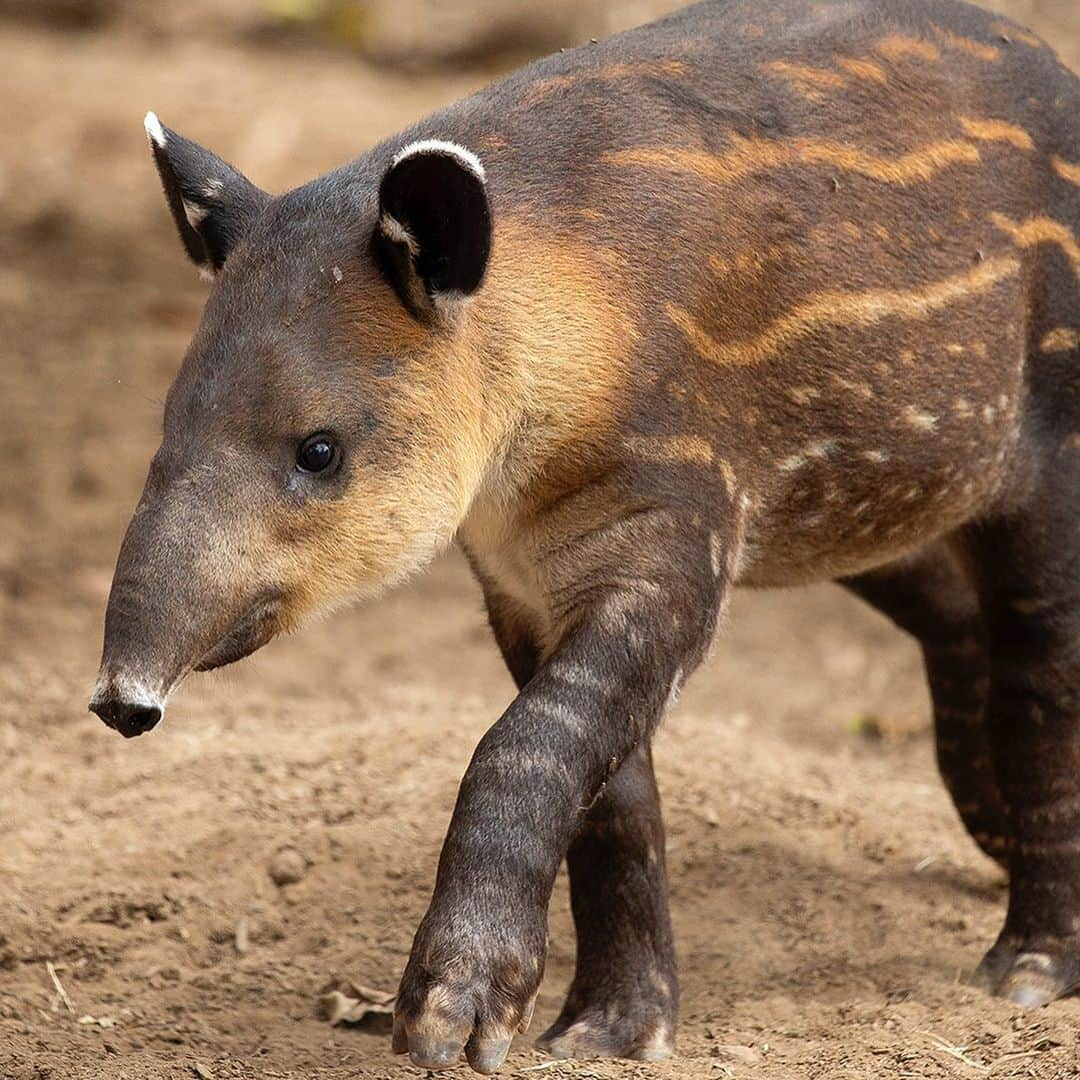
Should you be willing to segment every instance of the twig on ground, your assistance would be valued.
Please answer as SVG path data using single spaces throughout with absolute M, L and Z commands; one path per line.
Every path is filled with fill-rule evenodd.
M 971 1068 L 981 1072 L 990 1072 L 990 1067 L 967 1056 L 966 1053 L 967 1047 L 954 1045 L 932 1032 L 926 1031 L 919 1031 L 918 1033 L 928 1038 L 942 1051 Z
M 54 986 L 56 991 L 69 1013 L 74 1014 L 75 1010 L 73 1005 L 65 989 L 60 981 L 55 968 L 51 961 L 46 961 L 46 969 Z
M 235 927 L 234 936 L 234 946 L 237 953 L 241 955 L 246 954 L 249 950 L 249 920 L 247 915 L 242 915 L 238 920 Z

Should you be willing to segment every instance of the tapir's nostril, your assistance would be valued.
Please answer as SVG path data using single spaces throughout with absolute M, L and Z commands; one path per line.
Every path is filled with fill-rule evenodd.
M 116 700 L 95 700 L 90 703 L 90 710 L 97 714 L 107 726 L 114 729 L 126 738 L 131 738 L 142 734 L 152 729 L 161 720 L 162 712 L 160 707 L 143 703 L 135 703 Z

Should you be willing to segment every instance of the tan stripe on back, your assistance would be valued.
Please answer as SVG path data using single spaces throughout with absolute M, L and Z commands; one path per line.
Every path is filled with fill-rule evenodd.
M 940 51 L 936 46 L 927 41 L 898 34 L 892 34 L 874 43 L 873 49 L 887 59 L 894 63 L 909 59 L 918 59 L 932 62 L 940 60 Z
M 991 220 L 996 227 L 1007 233 L 1018 246 L 1026 248 L 1048 243 L 1057 245 L 1063 250 L 1071 265 L 1074 274 L 1080 281 L 1080 246 L 1072 230 L 1065 224 L 1047 216 L 1037 216 L 1031 217 L 1020 223 L 1014 222 L 1004 215 L 994 211 L 991 215 Z
M 1027 131 L 1017 125 L 1004 121 L 992 119 L 981 119 L 960 115 L 958 119 L 965 133 L 972 138 L 985 141 L 1008 143 L 1022 150 L 1034 150 L 1034 143 Z
M 1040 351 L 1044 353 L 1050 353 L 1071 352 L 1080 348 L 1080 329 L 1072 327 L 1058 327 L 1045 334 L 1040 343 Z
M 891 290 L 876 289 L 852 293 L 826 291 L 811 296 L 777 319 L 758 337 L 738 342 L 718 341 L 686 309 L 672 303 L 666 304 L 666 312 L 700 356 L 713 363 L 742 366 L 758 364 L 773 358 L 790 342 L 814 330 L 827 327 L 868 327 L 890 318 L 914 319 L 924 317 L 956 301 L 987 291 L 1000 282 L 1018 273 L 1021 263 L 1013 256 L 998 256 L 985 260 L 967 271 L 918 288 Z
M 932 30 L 942 43 L 954 50 L 963 52 L 978 59 L 988 62 L 996 61 L 1000 56 L 1000 50 L 994 46 L 959 35 L 937 24 L 931 24 Z
M 1064 179 L 1080 187 L 1080 163 L 1070 163 L 1058 156 L 1052 157 L 1052 164 L 1055 172 Z
M 838 169 L 860 174 L 877 181 L 902 185 L 931 180 L 940 170 L 959 164 L 978 164 L 981 160 L 979 149 L 970 142 L 956 139 L 943 139 L 897 156 L 889 156 L 835 141 L 798 138 L 782 142 L 733 135 L 731 149 L 721 154 L 711 154 L 704 151 L 646 147 L 616 151 L 606 154 L 605 159 L 618 166 L 640 167 L 696 175 L 715 183 L 733 183 L 759 172 L 796 165 L 828 165 Z

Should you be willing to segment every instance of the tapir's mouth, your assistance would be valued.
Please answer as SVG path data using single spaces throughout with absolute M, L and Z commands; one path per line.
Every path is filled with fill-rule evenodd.
M 196 671 L 209 671 L 239 661 L 257 650 L 273 638 L 277 631 L 277 617 L 282 607 L 283 598 L 280 592 L 265 595 L 246 613 L 238 619 L 226 633 L 195 665 Z

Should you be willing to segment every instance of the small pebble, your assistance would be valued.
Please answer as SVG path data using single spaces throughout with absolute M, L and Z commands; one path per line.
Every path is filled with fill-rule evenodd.
M 307 861 L 299 851 L 292 847 L 284 847 L 277 851 L 271 860 L 268 869 L 269 876 L 277 885 L 281 886 L 298 883 L 305 877 L 308 867 Z
M 754 1064 L 760 1060 L 760 1055 L 757 1051 L 750 1047 L 738 1045 L 727 1045 L 721 1044 L 713 1047 L 712 1055 L 724 1061 L 743 1064 Z

